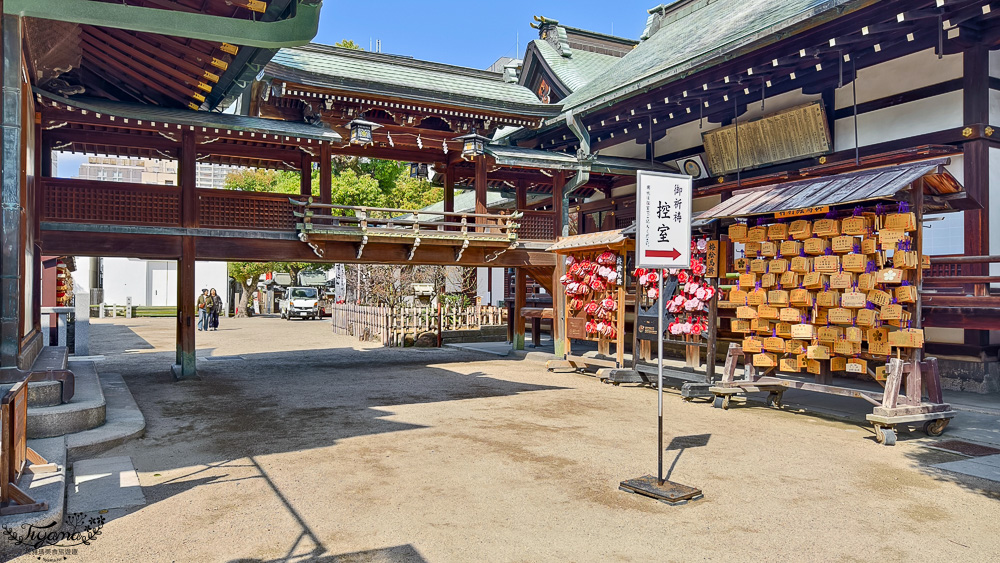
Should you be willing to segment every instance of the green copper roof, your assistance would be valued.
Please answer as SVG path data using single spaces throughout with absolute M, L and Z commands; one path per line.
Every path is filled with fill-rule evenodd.
M 516 83 L 505 82 L 500 73 L 423 61 L 401 56 L 367 52 L 322 45 L 312 44 L 307 46 L 280 50 L 265 68 L 265 74 L 277 79 L 296 82 L 314 87 L 345 90 L 358 94 L 395 96 L 415 101 L 455 105 L 486 111 L 495 111 L 535 117 L 557 116 L 562 106 L 542 104 L 530 90 Z
M 244 116 L 232 114 L 155 106 L 93 98 L 82 99 L 78 98 L 67 99 L 34 87 L 35 94 L 57 103 L 98 114 L 113 116 L 120 118 L 203 128 L 223 129 L 309 139 L 339 143 L 343 141 L 342 137 L 333 130 L 304 123 Z
M 617 62 L 619 61 L 619 57 L 592 52 L 581 49 L 571 49 L 571 57 L 565 57 L 554 48 L 546 40 L 534 40 L 532 43 L 551 70 L 562 83 L 567 88 L 573 93 L 605 72 Z
M 850 0 L 697 0 L 667 15 L 657 31 L 598 77 L 562 100 L 563 108 L 578 113 L 602 104 L 610 103 L 668 82 L 685 73 L 727 57 L 737 50 L 762 41 L 775 42 L 788 36 L 780 32 L 823 13 L 842 9 L 845 3 L 864 4 Z

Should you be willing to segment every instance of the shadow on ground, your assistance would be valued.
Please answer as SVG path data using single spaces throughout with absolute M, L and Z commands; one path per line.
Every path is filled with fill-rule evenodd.
M 90 340 L 91 344 L 90 353 L 96 355 L 120 354 L 130 350 L 150 350 L 155 348 L 152 344 L 138 335 L 134 330 L 125 324 L 92 324 L 90 329 L 92 333 Z

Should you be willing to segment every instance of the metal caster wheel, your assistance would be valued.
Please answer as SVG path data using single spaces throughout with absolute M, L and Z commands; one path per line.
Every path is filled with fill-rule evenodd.
M 780 408 L 782 404 L 781 399 L 781 394 L 773 392 L 768 395 L 766 402 L 767 406 L 775 408 Z
M 933 437 L 937 437 L 943 434 L 944 430 L 948 425 L 951 419 L 944 418 L 942 419 L 938 419 L 925 422 L 923 429 L 926 434 Z
M 894 429 L 889 427 L 883 427 L 879 425 L 875 425 L 875 432 L 878 443 L 888 446 L 893 446 L 896 442 L 896 435 Z
M 713 407 L 721 409 L 725 407 L 723 407 L 724 401 L 724 397 L 717 394 L 713 402 Z

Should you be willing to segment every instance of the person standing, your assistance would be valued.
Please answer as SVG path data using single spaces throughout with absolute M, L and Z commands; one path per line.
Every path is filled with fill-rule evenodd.
M 211 288 L 209 295 L 209 300 L 211 301 L 210 318 L 209 327 L 210 325 L 211 330 L 218 330 L 219 322 L 219 316 L 223 309 L 223 303 L 215 288 Z
M 198 331 L 208 330 L 208 315 L 210 304 L 210 300 L 208 290 L 207 288 L 203 288 L 201 295 L 197 298 L 198 318 Z

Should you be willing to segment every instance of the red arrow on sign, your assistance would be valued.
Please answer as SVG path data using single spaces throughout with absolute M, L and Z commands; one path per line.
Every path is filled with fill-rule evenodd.
M 677 249 L 672 249 L 668 251 L 659 251 L 649 250 L 645 251 L 646 257 L 660 258 L 664 258 L 677 259 L 681 254 Z

